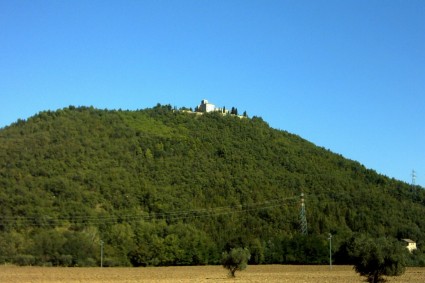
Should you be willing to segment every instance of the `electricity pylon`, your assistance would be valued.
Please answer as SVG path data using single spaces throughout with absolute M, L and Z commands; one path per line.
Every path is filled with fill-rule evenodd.
M 307 224 L 306 215 L 304 199 L 304 193 L 301 193 L 301 201 L 300 216 L 299 214 L 300 220 L 300 231 L 302 235 L 307 235 L 308 231 L 307 230 Z

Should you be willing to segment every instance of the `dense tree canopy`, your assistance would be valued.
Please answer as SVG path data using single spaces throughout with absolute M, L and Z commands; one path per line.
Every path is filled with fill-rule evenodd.
M 244 118 L 218 113 L 198 114 L 175 110 L 170 106 L 158 105 L 151 109 L 135 111 L 114 111 L 72 106 L 56 111 L 42 112 L 26 120 L 21 120 L 0 130 L 0 262 L 73 266 L 99 265 L 100 240 L 104 242 L 105 265 L 166 265 L 219 264 L 222 252 L 237 247 L 247 247 L 251 253 L 250 263 L 325 263 L 327 259 L 327 234 L 332 232 L 334 252 L 344 256 L 343 246 L 354 232 L 367 232 L 374 237 L 411 238 L 421 247 L 425 239 L 425 202 L 424 190 L 384 176 L 287 132 L 270 128 L 260 117 Z M 304 191 L 309 235 L 299 236 L 299 197 Z

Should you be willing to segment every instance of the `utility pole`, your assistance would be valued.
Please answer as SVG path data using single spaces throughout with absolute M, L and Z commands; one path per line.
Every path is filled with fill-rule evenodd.
M 302 191 L 301 196 L 301 201 L 300 218 L 300 231 L 302 235 L 307 235 L 308 232 L 307 227 L 306 213 L 305 208 L 304 198 L 304 194 Z
M 103 247 L 104 243 L 101 239 L 100 241 L 100 248 L 101 246 L 100 255 L 100 266 L 102 269 L 103 265 Z
M 329 260 L 330 270 L 332 270 L 332 235 L 333 234 L 329 233 L 329 238 L 328 236 L 329 244 Z

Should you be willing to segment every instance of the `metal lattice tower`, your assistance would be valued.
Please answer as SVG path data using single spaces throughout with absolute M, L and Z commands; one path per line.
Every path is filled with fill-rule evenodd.
M 415 170 L 412 170 L 412 185 L 415 186 L 416 184 L 415 185 L 416 181 L 416 174 Z
M 300 231 L 302 235 L 307 235 L 308 231 L 307 230 L 307 224 L 306 215 L 304 199 L 304 193 L 301 193 L 301 201 L 300 216 L 299 214 L 300 220 Z

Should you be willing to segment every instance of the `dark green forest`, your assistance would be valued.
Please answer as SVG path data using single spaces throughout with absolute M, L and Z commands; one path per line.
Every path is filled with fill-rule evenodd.
M 271 128 L 261 117 L 244 118 L 217 113 L 195 114 L 159 104 L 152 108 L 134 111 L 101 110 L 90 107 L 70 107 L 55 111 L 45 111 L 25 120 L 20 120 L 0 130 L 0 263 L 11 263 L 20 265 L 95 266 L 101 263 L 100 253 L 103 248 L 103 266 L 146 266 L 219 264 L 222 253 L 236 247 L 248 248 L 251 254 L 250 264 L 282 263 L 293 264 L 327 264 L 329 257 L 328 233 L 332 234 L 332 247 L 335 263 L 347 263 L 346 244 L 356 233 L 366 233 L 372 237 L 407 238 L 416 240 L 419 248 L 410 261 L 416 263 L 422 258 L 425 241 L 425 190 L 385 176 L 288 132 Z M 308 234 L 300 233 L 301 193 L 304 193 Z

